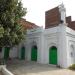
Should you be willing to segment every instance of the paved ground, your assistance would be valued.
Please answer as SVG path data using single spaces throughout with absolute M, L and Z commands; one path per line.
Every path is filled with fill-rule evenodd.
M 15 60 L 14 62 L 10 61 L 9 62 L 7 66 L 7 67 L 10 71 L 16 75 L 75 75 L 75 72 L 67 69 L 61 69 L 57 68 L 54 66 L 48 65 L 44 65 L 33 62 L 17 61 Z

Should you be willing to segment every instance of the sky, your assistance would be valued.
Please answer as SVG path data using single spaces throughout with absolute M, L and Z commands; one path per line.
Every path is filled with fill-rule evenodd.
M 26 20 L 36 24 L 36 25 L 43 26 L 45 25 L 45 11 L 49 10 L 63 3 L 66 9 L 66 16 L 72 16 L 72 20 L 75 20 L 75 0 L 22 0 L 23 6 L 23 7 L 27 8 L 27 13 L 25 17 L 24 17 Z

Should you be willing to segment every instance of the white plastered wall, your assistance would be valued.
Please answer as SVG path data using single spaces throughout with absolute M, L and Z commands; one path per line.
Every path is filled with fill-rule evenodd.
M 18 52 L 19 54 L 18 47 L 16 46 L 12 48 L 10 48 L 9 57 L 12 58 L 18 58 L 19 55 Z
M 66 34 L 68 42 L 67 44 L 68 44 L 67 53 L 68 57 L 67 55 L 67 62 L 68 60 L 67 67 L 68 67 L 73 64 L 75 64 L 75 31 L 67 27 L 66 30 L 67 36 Z M 73 49 L 72 51 L 72 47 L 73 45 Z M 72 54 L 71 53 L 73 53 L 73 57 Z
M 42 49 L 41 49 L 42 47 L 41 47 L 43 45 L 41 44 L 42 42 L 41 42 L 42 40 L 41 40 L 41 33 L 42 33 L 42 29 L 39 28 L 39 29 L 36 29 L 36 31 L 28 31 L 27 37 L 26 40 L 28 41 L 26 42 L 26 60 L 31 61 L 31 49 L 32 49 L 32 46 L 36 45 L 37 46 L 37 61 L 38 63 L 41 63 L 41 60 L 43 60 L 41 58 L 42 57 L 42 52 L 41 53 Z M 34 30 L 34 29 L 33 29 Z M 39 29 L 40 29 L 40 30 Z
M 59 25 L 59 26 L 44 30 L 39 33 L 40 32 L 36 33 L 32 33 L 28 35 L 27 39 L 28 41 L 27 40 L 26 51 L 26 59 L 30 61 L 31 59 L 31 47 L 34 45 L 33 42 L 37 42 L 36 43 L 38 50 L 37 62 L 40 63 L 45 64 L 49 64 L 49 48 L 52 46 L 56 46 L 57 48 L 58 58 L 57 62 L 58 60 L 58 65 L 60 65 L 62 67 L 67 67 L 67 50 L 66 52 L 67 48 L 67 44 L 66 33 L 66 26 L 63 24 Z
M 43 56 L 44 60 L 43 64 L 44 63 L 45 64 L 49 64 L 49 48 L 53 46 L 56 46 L 54 47 L 58 48 L 57 43 L 57 41 L 56 36 L 53 36 L 50 34 L 51 37 L 46 37 L 45 39 L 44 52 Z M 57 51 L 58 53 L 58 50 Z
M 66 26 L 63 24 L 59 25 L 59 26 L 48 29 L 46 29 L 44 33 L 45 33 L 44 36 L 44 43 L 45 41 L 43 48 L 44 46 L 44 51 L 43 49 L 44 53 L 43 55 L 44 61 L 43 63 L 48 64 L 49 64 L 49 48 L 52 46 L 56 46 L 57 50 L 57 65 L 58 65 L 62 67 L 66 67 L 67 65 L 67 59 L 66 61 L 67 57 L 66 54 L 67 56 L 67 50 L 66 52 L 67 47 L 66 42 L 67 44 L 66 35 Z M 64 45 L 64 43 L 65 43 L 65 44 Z

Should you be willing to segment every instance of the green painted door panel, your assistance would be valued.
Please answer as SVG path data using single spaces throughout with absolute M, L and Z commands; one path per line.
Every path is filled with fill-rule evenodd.
M 22 47 L 21 50 L 21 59 L 24 60 L 25 58 L 25 47 Z
M 9 57 L 9 53 L 10 49 L 9 47 L 5 47 L 4 52 L 4 58 L 6 61 Z
M 57 48 L 56 47 L 52 47 L 51 49 L 50 47 L 49 54 L 49 63 L 51 64 L 55 64 L 56 66 L 57 62 Z
M 37 47 L 32 47 L 31 54 L 31 60 L 33 61 L 37 61 Z

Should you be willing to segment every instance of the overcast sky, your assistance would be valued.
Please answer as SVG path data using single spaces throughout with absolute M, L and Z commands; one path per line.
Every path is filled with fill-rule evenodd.
M 24 7 L 28 8 L 27 9 L 27 15 L 25 16 L 26 20 L 27 20 L 36 24 L 40 26 L 44 26 L 45 24 L 45 11 L 46 11 L 55 7 L 59 5 L 63 2 L 64 6 L 65 4 L 66 11 L 66 15 L 69 16 L 71 15 L 72 16 L 72 20 L 75 20 L 75 0 L 22 0 L 23 6 Z

